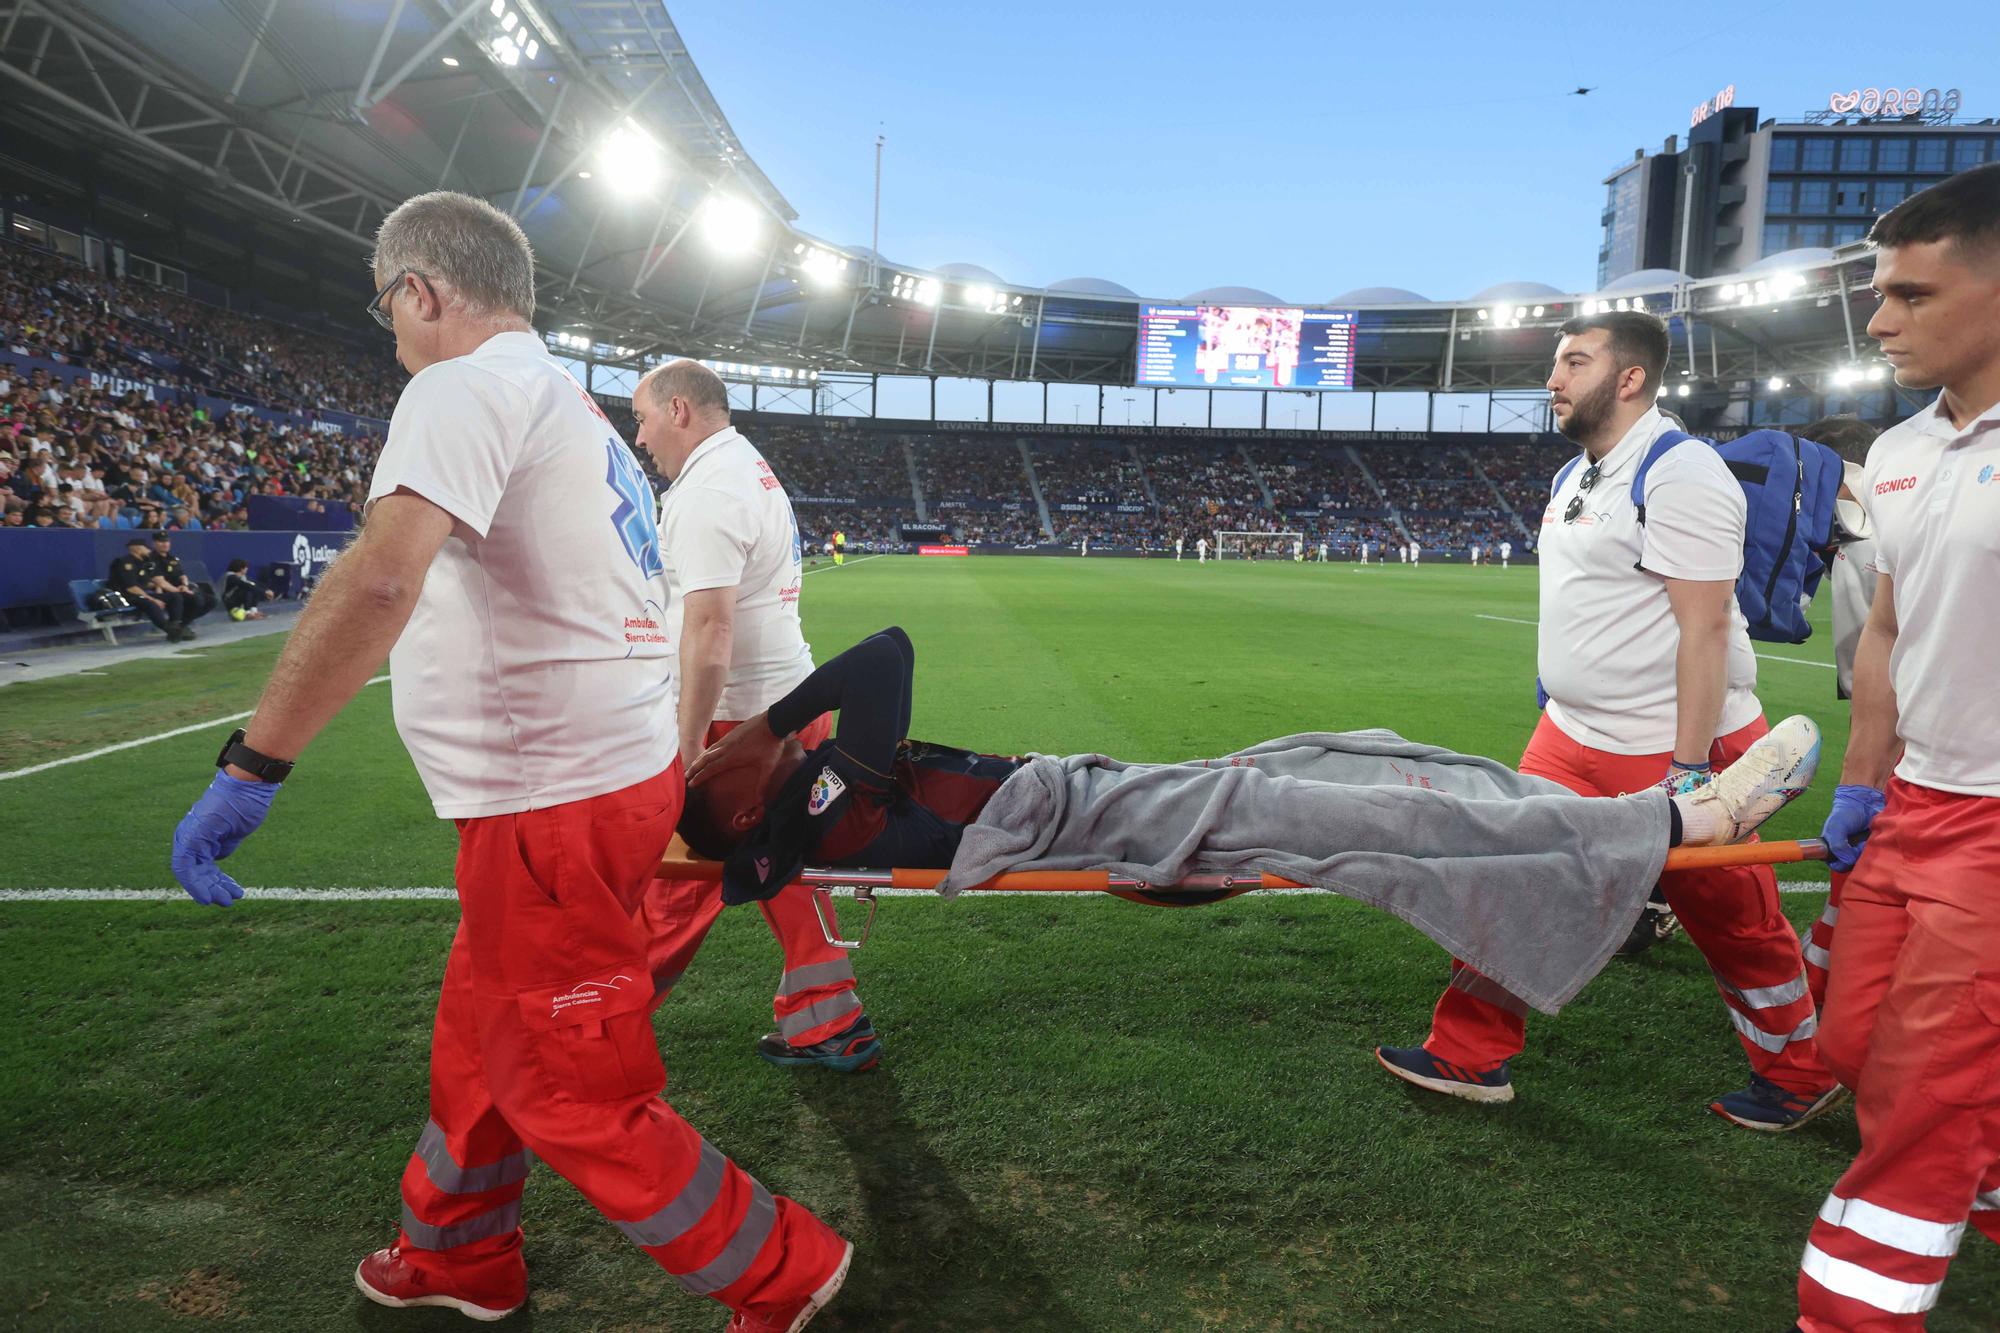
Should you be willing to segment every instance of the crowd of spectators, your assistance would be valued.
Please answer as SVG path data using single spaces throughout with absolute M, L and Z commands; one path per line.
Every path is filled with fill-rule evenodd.
M 247 528 L 250 495 L 301 496 L 316 510 L 335 500 L 357 506 L 364 497 L 380 441 L 372 435 L 319 434 L 300 427 L 288 431 L 242 414 L 216 418 L 183 403 L 151 401 L 135 390 L 117 398 L 108 392 L 55 383 L 44 370 L 23 376 L 0 365 L 0 524 L 12 527 L 166 529 Z
M 1339 446 L 1303 447 L 1295 445 L 1247 444 L 1245 448 L 1281 511 L 1310 508 L 1340 511 L 1381 512 L 1383 501 L 1352 461 L 1345 448 Z
M 792 496 L 852 500 L 869 507 L 892 507 L 900 502 L 911 505 L 910 516 L 914 517 L 914 503 L 902 436 L 870 433 L 845 428 L 834 418 L 815 424 L 775 424 L 758 427 L 749 433 Z
M 1128 441 L 1036 439 L 1030 450 L 1042 494 L 1051 507 L 1063 503 L 1147 503 L 1145 483 L 1132 445 Z
M 802 541 L 809 552 L 829 552 L 832 534 L 837 531 L 844 534 L 846 551 L 881 552 L 903 549 L 899 525 L 916 520 L 914 508 L 897 508 L 863 505 L 796 505 L 795 511 Z
M 967 543 L 993 543 L 1011 545 L 1039 544 L 1048 540 L 1039 520 L 1032 512 L 979 512 L 954 515 L 948 511 L 941 517 L 952 524 L 960 540 Z
M 1558 440 L 1550 444 L 1517 444 L 1480 448 L 1476 456 L 1481 469 L 1519 517 L 1532 528 L 1536 527 L 1548 503 L 1551 483 L 1555 473 L 1576 453 L 1575 446 Z
M 1032 496 L 1016 439 L 1000 436 L 956 436 L 940 434 L 908 437 L 926 502 L 931 508 L 950 500 L 1015 502 L 1032 504 Z
M 8 243 L 0 248 L 0 343 L 16 353 L 281 410 L 324 408 L 385 420 L 404 381 L 386 338 L 366 344 L 230 312 L 142 282 L 112 280 L 54 253 Z

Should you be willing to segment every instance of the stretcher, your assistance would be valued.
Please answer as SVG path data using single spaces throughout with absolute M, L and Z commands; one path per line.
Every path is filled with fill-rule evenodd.
M 1209 872 L 1192 875 L 1174 885 L 1158 885 L 1105 870 L 1027 872 L 1004 873 L 965 891 L 1081 893 L 1101 892 L 1152 905 L 1184 907 L 1203 905 L 1259 890 L 1303 889 L 1311 887 L 1261 872 Z M 851 951 L 863 947 L 872 930 L 879 890 L 935 890 L 948 873 L 940 868 L 906 868 L 806 867 L 790 883 L 810 889 L 825 940 L 833 947 Z M 1827 846 L 1821 839 L 1743 843 L 1718 847 L 1678 847 L 1668 851 L 1664 871 L 1679 871 L 1720 867 L 1785 864 L 1827 859 Z M 717 881 L 722 875 L 722 862 L 673 855 L 683 847 L 677 840 L 658 870 L 661 878 Z M 858 938 L 842 937 L 831 901 L 833 890 L 849 890 L 867 912 Z

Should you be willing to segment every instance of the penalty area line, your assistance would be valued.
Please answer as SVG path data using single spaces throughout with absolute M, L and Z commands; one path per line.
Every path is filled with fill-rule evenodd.
M 239 906 L 261 901 L 306 902 L 449 901 L 458 897 L 451 887 L 351 888 L 248 887 Z M 19 902 L 60 902 L 77 903 L 190 901 L 185 893 L 176 889 L 0 889 L 0 904 Z M 1059 894 L 1028 890 L 977 891 L 965 896 L 969 899 L 1005 897 L 1047 899 L 1110 896 L 1093 891 Z M 1825 893 L 1827 882 L 1780 877 L 1779 888 L 1784 893 Z M 1322 888 L 1252 890 L 1247 897 L 1313 896 L 1340 896 Z M 873 891 L 878 898 L 938 898 L 935 890 L 884 888 Z M 834 896 L 852 898 L 852 889 L 835 889 Z
M 0 780 L 16 779 L 153 743 L 212 728 L 251 717 L 255 710 L 246 710 L 203 722 L 65 757 L 17 770 L 0 772 Z M 391 679 L 386 674 L 369 680 L 363 685 L 374 685 Z

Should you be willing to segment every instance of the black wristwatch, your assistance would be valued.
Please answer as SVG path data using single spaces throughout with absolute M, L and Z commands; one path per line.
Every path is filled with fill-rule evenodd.
M 230 764 L 255 775 L 259 780 L 274 784 L 282 783 L 291 773 L 295 765 L 294 761 L 286 761 L 266 756 L 243 744 L 246 730 L 239 727 L 229 738 L 217 759 L 218 770 Z

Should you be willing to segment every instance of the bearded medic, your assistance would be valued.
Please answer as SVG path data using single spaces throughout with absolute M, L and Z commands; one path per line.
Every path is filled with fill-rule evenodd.
M 430 1114 L 403 1172 L 399 1239 L 361 1260 L 354 1279 L 366 1299 L 387 1307 L 438 1306 L 497 1321 L 526 1301 L 520 1198 L 532 1158 L 546 1162 L 686 1290 L 730 1307 L 732 1333 L 795 1333 L 842 1285 L 853 1250 L 803 1206 L 767 1191 L 662 1100 L 665 1075 L 650 1017 L 652 990 L 637 907 L 683 808 L 683 771 L 674 750 L 674 697 L 657 616 L 665 594 L 650 489 L 628 447 L 534 331 L 534 259 L 518 224 L 482 199 L 439 191 L 407 200 L 380 225 L 370 315 L 395 334 L 398 360 L 410 371 L 374 472 L 363 531 L 328 572 L 285 647 L 250 722 L 226 744 L 216 778 L 174 833 L 173 872 L 196 901 L 225 906 L 243 892 L 216 864 L 255 830 L 300 753 L 388 658 L 396 723 L 439 816 L 457 824 L 460 920 L 445 966 L 431 1049 Z
M 676 742 L 683 767 L 743 721 L 758 715 L 811 674 L 813 663 L 801 629 L 802 546 L 789 498 L 764 457 L 731 423 L 725 385 L 715 374 L 695 361 L 678 359 L 652 371 L 638 384 L 633 401 L 638 440 L 672 482 L 661 503 L 661 530 L 668 585 L 667 636 L 677 653 L 679 694 Z M 814 1065 L 849 1072 L 873 1067 L 882 1046 L 860 1003 L 847 953 L 829 944 L 808 890 L 796 887 L 760 905 L 785 960 L 773 1004 L 777 1030 L 758 1041 L 758 1055 L 780 1066 Z M 643 913 L 650 936 L 648 964 L 661 1001 L 688 966 L 722 907 L 719 889 L 712 883 L 657 879 L 647 889 Z M 832 719 L 818 718 L 805 725 L 807 745 L 825 740 Z
M 1756 662 L 1733 588 L 1742 566 L 1747 507 L 1742 490 L 1714 449 L 1692 437 L 1670 445 L 1648 469 L 1641 510 L 1630 491 L 1642 461 L 1671 426 L 1655 403 L 1670 349 L 1665 322 L 1646 312 L 1605 312 L 1564 323 L 1548 383 L 1558 428 L 1585 451 L 1555 479 L 1541 529 L 1538 669 L 1547 704 L 1518 767 L 1584 794 L 1609 796 L 1657 785 L 1684 792 L 1699 789 L 1768 731 L 1755 690 Z M 1661 879 L 1666 899 L 1713 972 L 1723 1005 L 1751 1065 L 1750 1085 L 1712 1101 L 1711 1110 L 1747 1128 L 1776 1133 L 1796 1129 L 1834 1104 L 1841 1092 L 1814 1045 L 1817 1023 L 1794 929 L 1780 908 L 1775 876 L 1768 866 L 1682 870 Z M 1510 1060 L 1526 1046 L 1525 1006 L 1474 969 L 1456 964 L 1423 1045 L 1376 1049 L 1387 1072 L 1428 1090 L 1484 1103 L 1512 1100 Z
M 1874 223 L 1876 312 L 1868 325 L 1903 388 L 1940 390 L 1932 404 L 1881 434 L 1870 449 L 1861 483 L 1874 533 L 1876 590 L 1854 657 L 1851 737 L 1825 831 L 1833 866 L 1847 874 L 1829 955 L 1822 1044 L 1829 1066 L 1855 1092 L 1861 1151 L 1821 1205 L 1800 1264 L 1800 1328 L 1807 1333 L 1900 1333 L 1923 1328 L 1969 1224 L 2000 1242 L 2000 694 L 1994 687 L 2000 632 L 1993 591 L 2000 586 L 2000 163 L 1962 173 L 1913 196 Z

